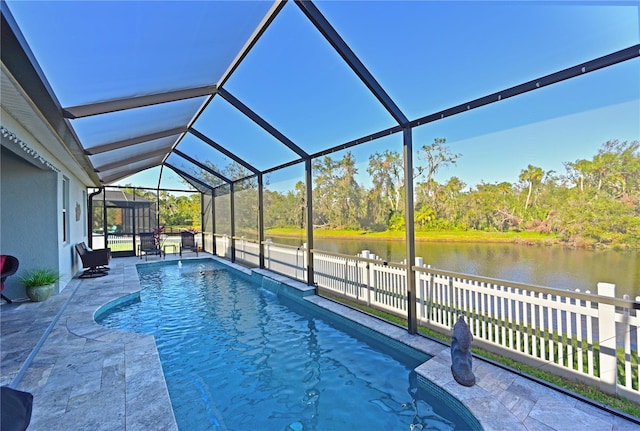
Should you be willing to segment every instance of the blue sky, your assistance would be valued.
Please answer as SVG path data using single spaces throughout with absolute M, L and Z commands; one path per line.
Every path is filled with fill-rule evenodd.
M 318 1 L 319 8 L 409 119 L 414 119 L 637 44 L 640 40 L 639 1 L 554 1 L 548 2 Z M 10 8 L 63 106 L 215 83 L 271 4 L 267 2 L 183 2 L 9 1 Z M 431 143 L 434 138 L 446 138 L 451 151 L 462 154 L 455 168 L 443 170 L 437 179 L 444 181 L 453 174 L 470 186 L 504 181 L 517 182 L 518 173 L 529 164 L 564 173 L 563 163 L 593 156 L 607 139 L 640 140 L 640 58 L 414 129 L 414 148 Z M 224 87 L 310 154 L 395 125 L 393 120 L 309 22 L 296 5 L 289 2 Z M 261 170 L 294 159 L 294 155 L 217 96 L 194 126 Z M 149 118 L 154 109 L 71 122 L 82 139 L 96 145 L 157 127 Z M 401 135 L 396 135 L 352 149 L 361 174 L 366 174 L 366 161 L 373 152 L 391 149 L 401 152 Z M 289 187 L 301 178 L 301 168 L 272 176 L 273 187 Z M 162 107 L 167 122 L 189 116 L 189 102 Z M 151 186 L 157 185 L 157 170 L 137 175 Z M 196 157 L 223 165 L 226 158 L 199 152 Z M 199 145 L 185 140 L 177 149 L 195 148 Z M 174 180 L 162 182 L 167 187 L 177 186 Z

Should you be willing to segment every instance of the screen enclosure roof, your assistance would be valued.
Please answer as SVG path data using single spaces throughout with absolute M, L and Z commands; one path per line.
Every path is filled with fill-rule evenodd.
M 263 1 L 32 1 L 3 0 L 3 64 L 40 107 L 76 156 L 91 174 L 95 186 L 117 184 L 140 172 L 156 169 L 160 176 L 169 168 L 194 188 L 201 191 L 390 135 L 638 57 L 638 2 L 500 2 Z M 24 72 L 30 63 L 33 77 Z

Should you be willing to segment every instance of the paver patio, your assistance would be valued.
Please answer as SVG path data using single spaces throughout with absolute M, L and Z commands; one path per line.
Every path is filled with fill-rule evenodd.
M 94 312 L 106 303 L 138 291 L 140 287 L 136 266 L 142 261 L 133 257 L 113 259 L 109 276 L 93 279 L 73 278 L 62 292 L 41 303 L 17 302 L 2 305 L 0 309 L 1 336 L 0 349 L 2 353 L 0 383 L 6 386 L 16 381 L 16 389 L 30 392 L 35 396 L 30 431 L 47 430 L 135 431 L 178 430 L 153 336 L 111 330 L 99 325 L 93 320 Z M 311 295 L 309 300 L 433 355 L 432 359 L 418 367 L 417 372 L 442 387 L 462 401 L 480 421 L 485 430 L 636 430 L 640 428 L 640 419 L 626 418 L 604 411 L 585 402 L 478 359 L 474 359 L 474 370 L 478 383 L 472 388 L 460 386 L 454 381 L 450 371 L 451 358 L 448 347 L 420 336 L 414 336 L 399 328 L 322 298 Z M 286 282 L 285 278 L 263 270 L 257 271 Z M 178 255 L 168 255 L 167 260 L 178 259 Z M 300 287 L 299 282 L 289 282 Z

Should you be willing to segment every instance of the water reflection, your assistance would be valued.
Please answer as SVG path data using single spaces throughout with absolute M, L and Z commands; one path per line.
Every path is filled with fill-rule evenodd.
M 409 427 L 409 431 L 455 429 L 455 424 L 436 414 L 431 405 L 440 405 L 434 395 L 430 394 L 419 386 L 418 381 L 418 375 L 414 369 L 409 374 L 409 387 L 408 391 L 411 398 L 410 402 L 401 404 L 401 409 L 408 411 L 412 418 Z

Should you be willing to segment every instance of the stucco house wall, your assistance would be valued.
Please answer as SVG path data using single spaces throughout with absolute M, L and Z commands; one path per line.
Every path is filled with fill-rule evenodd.
M 6 280 L 4 294 L 12 300 L 26 298 L 25 290 L 18 278 L 27 271 L 37 267 L 47 267 L 57 269 L 61 277 L 56 288 L 61 291 L 82 267 L 75 251 L 75 244 L 82 241 L 87 242 L 87 207 L 86 200 L 88 184 L 77 175 L 81 168 L 66 163 L 57 158 L 50 149 L 59 147 L 60 143 L 52 140 L 42 143 L 17 119 L 3 107 L 0 113 L 0 121 L 2 128 L 0 162 L 0 253 L 14 255 L 20 260 L 20 266 L 17 274 Z M 31 124 L 39 117 L 34 113 L 26 124 Z M 25 112 L 19 112 L 24 121 Z

